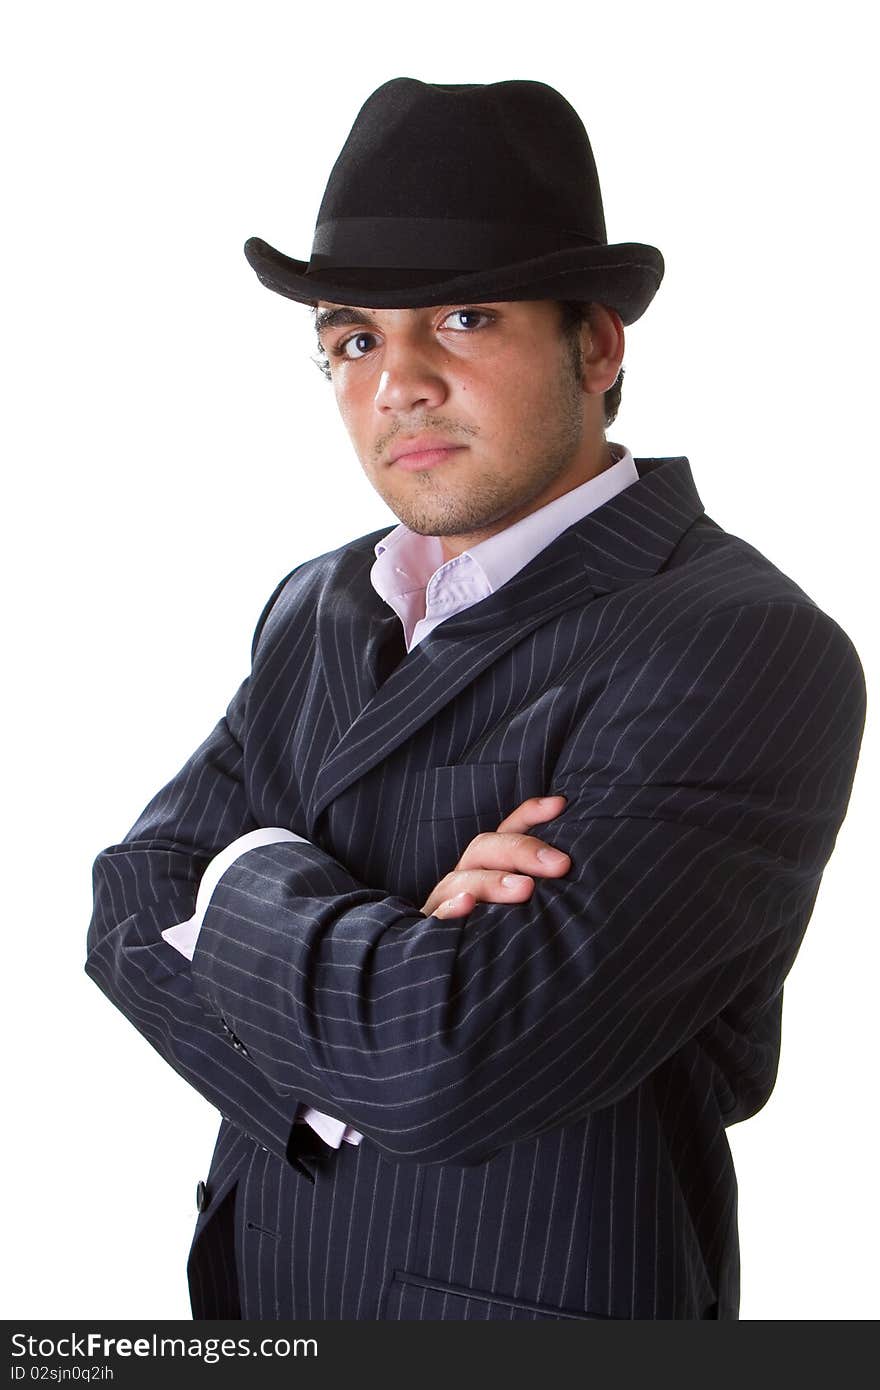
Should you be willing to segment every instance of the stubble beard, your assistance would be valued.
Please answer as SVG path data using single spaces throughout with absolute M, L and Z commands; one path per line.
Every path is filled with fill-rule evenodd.
M 407 490 L 399 496 L 382 491 L 383 499 L 408 529 L 420 535 L 441 536 L 469 535 L 490 528 L 507 515 L 527 507 L 568 469 L 582 442 L 583 419 L 580 368 L 576 355 L 567 351 L 564 369 L 560 372 L 559 390 L 527 434 L 522 437 L 516 448 L 516 459 L 528 461 L 528 466 L 512 473 L 490 472 L 467 479 L 467 490 L 454 491 L 441 479 L 444 465 L 431 469 L 407 475 Z

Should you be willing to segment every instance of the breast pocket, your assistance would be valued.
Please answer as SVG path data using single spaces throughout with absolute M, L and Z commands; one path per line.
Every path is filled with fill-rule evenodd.
M 604 1315 L 576 1309 L 563 1309 L 528 1300 L 461 1286 L 395 1269 L 387 1285 L 381 1317 L 385 1320 L 530 1320 L 608 1320 Z
M 395 870 L 407 896 L 423 901 L 437 882 L 453 869 L 469 843 L 479 833 L 494 830 L 522 799 L 518 794 L 518 764 L 513 761 L 457 764 L 428 769 L 417 775 L 402 793 L 406 803 L 402 809 L 394 851 L 397 862 Z

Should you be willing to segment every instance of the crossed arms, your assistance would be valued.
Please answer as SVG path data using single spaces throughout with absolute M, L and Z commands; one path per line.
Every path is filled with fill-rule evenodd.
M 668 637 L 612 676 L 598 700 L 578 716 L 559 753 L 550 789 L 567 797 L 548 838 L 572 863 L 564 878 L 539 880 L 523 902 L 480 902 L 460 918 L 427 917 L 408 900 L 361 882 L 316 844 L 286 843 L 255 848 L 234 862 L 215 888 L 190 965 L 159 933 L 193 914 L 199 878 L 211 857 L 254 826 L 242 778 L 248 690 L 245 681 L 214 731 L 172 782 L 152 801 L 124 841 L 98 855 L 86 970 L 166 1059 L 229 1118 L 280 1158 L 286 1154 L 292 1114 L 301 1101 L 354 1126 L 393 1160 L 479 1163 L 503 1146 L 566 1124 L 625 1095 L 683 1048 L 699 1048 L 715 1062 L 720 1106 L 728 1123 L 754 1112 L 771 1090 L 777 1061 L 763 1025 L 797 951 L 847 803 L 863 720 L 864 687 L 858 659 L 842 631 L 811 605 L 778 602 L 727 609 Z
M 477 902 L 521 902 L 530 897 L 536 875 L 554 877 L 568 870 L 569 856 L 524 831 L 558 813 L 564 805 L 565 797 L 551 797 L 529 798 L 504 819 L 496 832 L 478 835 L 465 850 L 454 870 L 442 878 L 421 908 L 422 915 L 446 918 L 465 916 Z M 309 843 L 304 838 L 277 826 L 248 832 L 212 859 L 199 884 L 194 917 L 162 931 L 162 936 L 191 961 L 207 909 L 220 878 L 240 855 L 260 846 L 284 842 Z M 359 1143 L 364 1136 L 312 1108 L 303 1117 L 335 1147 L 342 1136 Z

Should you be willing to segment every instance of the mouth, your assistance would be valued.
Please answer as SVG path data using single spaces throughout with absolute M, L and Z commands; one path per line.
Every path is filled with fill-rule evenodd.
M 435 446 L 435 447 L 416 449 L 396 456 L 391 462 L 393 467 L 407 471 L 418 471 L 431 468 L 441 464 L 467 446 Z

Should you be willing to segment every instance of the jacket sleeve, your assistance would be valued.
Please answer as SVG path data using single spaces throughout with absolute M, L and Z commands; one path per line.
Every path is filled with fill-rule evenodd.
M 243 719 L 249 685 L 244 681 L 217 726 L 180 771 L 151 801 L 123 841 L 101 851 L 93 865 L 94 909 L 88 931 L 86 973 L 176 1071 L 227 1118 L 276 1156 L 285 1157 L 298 1100 L 253 1063 L 220 1012 L 208 1006 L 194 992 L 189 961 L 160 935 L 163 929 L 192 917 L 201 876 L 210 859 L 238 836 L 256 828 L 247 805 L 242 778 L 242 750 L 236 734 Z M 266 605 L 254 638 L 255 642 L 283 581 Z
M 757 1108 L 773 1085 L 765 1028 L 800 943 L 849 798 L 865 716 L 862 668 L 847 635 L 830 619 L 807 603 L 775 602 L 717 611 L 694 627 L 678 628 L 615 672 L 571 720 L 548 791 L 565 793 L 568 805 L 543 836 L 572 856 L 571 872 L 562 879 L 540 880 L 526 904 L 479 904 L 464 920 L 426 918 L 408 901 L 365 886 L 316 845 L 282 844 L 246 853 L 222 876 L 208 908 L 192 962 L 194 986 L 208 1009 L 226 1016 L 267 1078 L 353 1125 L 393 1159 L 420 1162 L 478 1163 L 502 1147 L 581 1117 L 623 1097 L 685 1045 L 703 1045 L 723 1069 L 730 1123 Z

